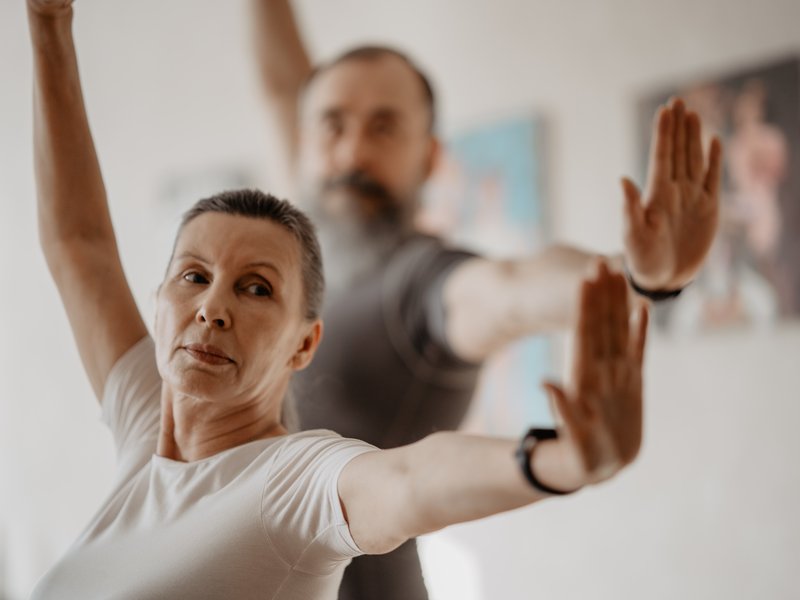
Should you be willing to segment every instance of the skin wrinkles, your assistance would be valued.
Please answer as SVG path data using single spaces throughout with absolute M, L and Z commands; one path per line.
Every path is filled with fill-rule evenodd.
M 262 267 L 273 271 L 276 276 L 282 281 L 284 279 L 280 269 L 273 263 L 268 261 L 256 261 L 244 265 L 245 269 L 249 268 Z M 205 265 L 209 265 L 209 260 L 200 254 L 187 251 L 178 256 L 175 256 L 172 260 L 172 262 L 177 262 L 186 259 L 193 259 Z

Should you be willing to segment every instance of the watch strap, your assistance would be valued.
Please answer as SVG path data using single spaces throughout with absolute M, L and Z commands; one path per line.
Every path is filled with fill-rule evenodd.
M 556 430 L 552 428 L 530 428 L 521 440 L 515 454 L 517 460 L 524 476 L 531 486 L 541 492 L 551 495 L 567 495 L 572 493 L 577 490 L 568 491 L 558 490 L 545 484 L 538 479 L 533 471 L 532 465 L 534 452 L 537 444 L 541 441 L 557 439 L 558 435 Z

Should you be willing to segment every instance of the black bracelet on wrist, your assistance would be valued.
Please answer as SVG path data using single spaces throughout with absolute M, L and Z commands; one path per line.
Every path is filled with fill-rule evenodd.
M 633 278 L 626 266 L 625 270 L 625 274 L 628 281 L 631 286 L 636 293 L 653 301 L 658 302 L 672 299 L 680 295 L 685 288 L 681 288 L 673 290 L 648 290 L 638 285 Z
M 515 452 L 515 456 L 526 479 L 530 484 L 534 488 L 541 492 L 551 495 L 568 495 L 578 490 L 565 491 L 555 489 L 543 483 L 535 476 L 532 466 L 533 453 L 538 442 L 540 441 L 557 439 L 558 435 L 556 430 L 551 428 L 531 428 L 522 438 L 518 447 Z

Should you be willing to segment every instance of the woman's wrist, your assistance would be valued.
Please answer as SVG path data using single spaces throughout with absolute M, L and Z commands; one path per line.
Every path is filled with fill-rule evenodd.
M 575 492 L 586 485 L 585 474 L 578 461 L 569 452 L 563 441 L 555 439 L 537 441 L 534 449 L 528 456 L 528 468 L 538 481 L 546 487 L 565 493 Z
M 31 42 L 34 48 L 46 56 L 53 52 L 60 55 L 63 49 L 72 47 L 74 42 L 72 36 L 72 9 L 68 8 L 66 12 L 55 15 L 40 13 L 28 3 L 28 17 Z
M 73 12 L 72 4 L 73 0 L 27 0 L 27 6 L 28 12 L 30 16 L 34 16 L 41 19 L 53 20 L 68 19 L 72 16 Z

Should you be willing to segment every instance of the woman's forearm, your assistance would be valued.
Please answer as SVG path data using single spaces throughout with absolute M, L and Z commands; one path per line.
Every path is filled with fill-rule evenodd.
M 410 445 L 361 455 L 348 464 L 339 479 L 339 491 L 353 537 L 364 552 L 377 554 L 389 551 L 408 539 L 458 523 L 474 520 L 527 505 L 548 497 L 528 484 L 514 456 L 515 441 L 449 432 L 438 432 Z M 534 454 L 533 468 L 541 481 L 557 489 L 571 490 L 581 487 L 563 463 L 557 444 L 543 441 Z
M 412 527 L 414 536 L 437 530 L 452 524 L 478 519 L 524 506 L 549 497 L 533 488 L 526 480 L 514 455 L 518 441 L 441 431 L 409 447 L 409 513 L 415 520 Z M 580 487 L 581 483 L 564 462 L 556 443 L 541 442 L 534 454 L 533 468 L 539 478 L 553 488 L 568 490 Z

